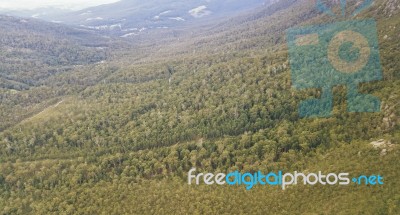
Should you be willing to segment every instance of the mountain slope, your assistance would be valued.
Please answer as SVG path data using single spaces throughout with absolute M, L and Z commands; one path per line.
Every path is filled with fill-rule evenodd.
M 95 63 L 105 59 L 106 55 L 104 48 L 110 43 L 110 40 L 99 35 L 89 30 L 73 28 L 60 25 L 42 22 L 36 20 L 19 18 L 15 18 L 7 16 L 0 16 L 0 27 L 2 30 L 0 34 L 1 51 L 3 56 L 0 63 L 2 68 L 1 77 L 9 80 L 18 81 L 28 85 L 32 85 L 50 75 L 49 71 L 66 66 Z
M 16 123 L 55 102 L 55 98 L 72 89 L 61 89 L 59 81 L 54 82 L 54 78 L 68 73 L 71 78 L 75 71 L 88 66 L 97 64 L 107 59 L 109 50 L 119 46 L 115 40 L 103 36 L 91 30 L 40 21 L 33 19 L 18 18 L 7 16 L 0 16 L 0 26 L 1 30 L 0 35 L 0 96 L 1 100 L 0 107 L 1 112 L 0 131 L 7 127 Z M 89 74 L 85 74 L 92 79 L 98 75 Z M 100 71 L 95 74 L 101 74 Z
M 396 214 L 400 213 L 399 172 L 398 160 L 400 137 L 400 103 L 399 49 L 400 21 L 396 10 L 383 14 L 389 0 L 380 1 L 354 19 L 373 18 L 377 20 L 384 80 L 359 85 L 360 92 L 372 94 L 382 100 L 382 111 L 377 113 L 348 113 L 346 109 L 346 89 L 342 86 L 334 87 L 334 110 L 331 118 L 299 118 L 298 107 L 301 101 L 321 95 L 319 89 L 299 91 L 292 88 L 285 34 L 287 28 L 335 21 L 329 16 L 319 13 L 309 0 L 283 0 L 270 7 L 219 23 L 207 24 L 198 29 L 191 29 L 177 37 L 166 38 L 163 42 L 147 40 L 134 48 L 128 47 L 123 53 L 103 64 L 54 77 L 51 82 L 59 84 L 64 90 L 76 87 L 64 83 L 71 81 L 91 82 L 81 90 L 71 91 L 58 100 L 63 102 L 34 117 L 6 129 L 0 133 L 0 184 L 1 194 L 0 207 L 3 213 L 136 214 L 192 214 L 196 213 L 305 214 L 315 213 L 336 214 Z M 382 174 L 385 178 L 385 186 L 292 186 L 286 190 L 257 186 L 247 192 L 244 187 L 216 186 L 187 186 L 187 173 L 193 166 L 200 172 L 254 172 L 258 171 L 345 172 L 362 175 Z M 389 147 L 377 150 L 369 143 L 383 138 Z M 90 77 L 99 73 L 104 75 L 92 82 Z M 117 64 L 117 69 L 106 69 Z M 151 38 L 161 37 L 149 34 Z

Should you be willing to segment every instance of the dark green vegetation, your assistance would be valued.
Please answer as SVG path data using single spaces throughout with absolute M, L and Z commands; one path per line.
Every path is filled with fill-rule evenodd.
M 29 64 L 11 64 L 2 58 L 1 64 L 22 66 L 18 71 L 29 71 L 12 77 L 14 73 L 1 72 L 5 84 L 1 86 L 0 163 L 0 208 L 3 214 L 193 214 L 227 213 L 240 214 L 400 214 L 399 151 L 397 146 L 400 142 L 399 122 L 400 64 L 399 53 L 400 17 L 396 1 L 379 1 L 371 8 L 357 18 L 373 17 L 377 18 L 384 80 L 362 84 L 359 91 L 377 96 L 383 101 L 381 113 L 346 113 L 346 88 L 335 87 L 334 115 L 325 119 L 300 119 L 297 110 L 300 101 L 320 94 L 319 90 L 296 91 L 291 88 L 290 71 L 284 36 L 288 27 L 334 21 L 317 12 L 309 1 L 285 0 L 266 9 L 189 32 L 163 32 L 163 38 L 158 38 L 157 43 L 148 43 L 156 35 L 150 35 L 139 44 L 120 46 L 127 43 L 116 40 L 103 47 L 105 53 L 93 50 L 83 43 L 76 42 L 77 46 L 67 45 L 68 49 L 60 48 L 63 53 L 76 46 L 72 60 L 68 56 L 60 68 L 70 66 L 68 70 L 52 73 L 50 59 L 59 59 L 60 53 L 52 55 L 43 48 L 37 49 L 40 54 L 27 56 L 41 68 L 39 73 Z M 187 171 L 194 166 L 200 171 L 225 172 L 232 170 L 249 171 L 304 171 L 349 172 L 353 174 L 382 174 L 385 178 L 385 186 L 296 186 L 284 191 L 277 188 L 256 187 L 246 192 L 244 187 L 188 186 L 186 180 Z M 368 143 L 382 138 L 395 145 L 384 155 Z M 35 80 L 35 74 L 44 74 Z M 67 37 L 69 42 L 77 40 Z

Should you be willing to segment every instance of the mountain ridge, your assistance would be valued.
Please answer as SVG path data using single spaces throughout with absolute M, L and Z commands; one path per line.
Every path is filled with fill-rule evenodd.
M 376 18 L 383 76 L 382 80 L 358 85 L 360 92 L 374 95 L 382 101 L 382 111 L 374 113 L 352 113 L 347 111 L 347 91 L 345 86 L 337 86 L 332 89 L 334 95 L 332 116 L 324 118 L 300 118 L 298 106 L 306 99 L 321 97 L 321 89 L 296 90 L 292 88 L 290 65 L 285 35 L 288 28 L 331 23 L 337 20 L 318 11 L 311 0 L 282 0 L 269 8 L 263 8 L 235 17 L 195 26 L 148 31 L 131 38 L 110 37 L 121 39 L 126 44 L 116 48 L 110 45 L 110 56 L 103 62 L 88 63 L 49 77 L 25 89 L 0 88 L 0 212 L 7 214 L 155 214 L 271 214 L 400 214 L 399 176 L 400 112 L 400 67 L 399 52 L 400 21 L 396 10 L 386 10 L 389 0 L 379 0 L 370 8 L 352 19 Z M 381 186 L 351 184 L 347 186 L 327 185 L 306 186 L 301 184 L 285 189 L 256 185 L 250 192 L 243 186 L 187 185 L 187 173 L 193 167 L 200 173 L 261 172 L 348 172 L 353 176 L 382 174 L 385 184 Z M 377 149 L 372 145 L 375 141 L 390 143 L 389 148 Z M 22 117 L 21 112 L 31 114 Z
M 145 2 L 141 1 L 122 0 L 118 2 L 109 4 L 92 7 L 78 11 L 63 13 L 59 16 L 53 15 L 42 15 L 36 17 L 49 21 L 58 22 L 75 25 L 98 30 L 114 35 L 125 37 L 129 37 L 137 35 L 146 30 L 152 29 L 169 28 L 173 28 L 179 26 L 184 26 L 188 21 L 192 25 L 196 23 L 231 16 L 241 11 L 244 11 L 271 4 L 275 0 L 253 0 L 244 2 L 237 0 L 222 0 L 224 1 L 204 0 L 200 1 L 194 0 L 182 2 L 174 0 Z

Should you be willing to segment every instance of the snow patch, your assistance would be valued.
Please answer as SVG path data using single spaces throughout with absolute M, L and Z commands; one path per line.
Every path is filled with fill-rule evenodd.
M 84 16 L 92 14 L 92 12 L 91 11 L 87 11 L 85 12 L 80 14 L 80 16 Z
M 163 12 L 162 12 L 158 15 L 160 16 L 165 15 L 173 11 L 169 10 L 168 10 Z
M 104 20 L 103 19 L 102 17 L 96 17 L 94 18 L 87 18 L 86 21 L 100 20 Z
M 166 10 L 168 11 L 164 11 L 153 17 L 154 20 L 160 20 L 162 16 L 166 15 L 172 12 L 171 10 Z
M 207 6 L 203 5 L 188 11 L 188 13 L 192 16 L 196 18 L 200 18 L 211 14 L 211 11 L 207 10 Z
M 172 20 L 181 21 L 185 21 L 185 19 L 181 17 L 171 17 L 168 19 Z
M 124 29 L 121 31 L 125 32 L 134 31 L 138 31 L 138 28 L 127 28 L 129 29 Z
M 113 25 L 107 25 L 93 26 L 89 26 L 81 25 L 82 27 L 86 27 L 91 29 L 102 30 L 113 30 L 117 29 L 122 30 L 122 24 L 115 24 Z
M 132 36 L 136 36 L 140 34 L 134 33 L 130 33 L 120 36 L 123 38 L 131 37 Z
M 40 13 L 38 14 L 34 14 L 30 17 L 34 18 L 38 18 L 42 15 L 44 15 Z

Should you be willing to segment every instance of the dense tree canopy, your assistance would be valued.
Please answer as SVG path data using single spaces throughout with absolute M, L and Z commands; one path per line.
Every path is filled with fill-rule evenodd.
M 320 96 L 321 89 L 296 90 L 291 87 L 290 63 L 285 42 L 285 31 L 288 27 L 332 21 L 330 17 L 317 14 L 310 2 L 285 0 L 270 8 L 251 15 L 223 22 L 217 28 L 208 26 L 195 30 L 199 35 L 184 35 L 178 40 L 173 37 L 160 38 L 154 43 L 135 41 L 106 41 L 106 47 L 94 47 L 67 37 L 60 38 L 59 33 L 70 29 L 37 29 L 31 34 L 15 30 L 0 33 L 0 43 L 9 45 L 0 54 L 0 213 L 5 214 L 223 214 L 294 214 L 298 213 L 355 214 L 400 214 L 399 169 L 398 163 L 400 136 L 399 127 L 400 106 L 399 14 L 395 11 L 388 15 L 384 6 L 388 1 L 381 0 L 361 16 L 377 18 L 384 80 L 360 84 L 359 91 L 377 96 L 382 101 L 380 113 L 347 113 L 346 108 L 346 86 L 334 87 L 334 105 L 333 116 L 328 118 L 299 118 L 298 107 L 302 100 Z M 238 170 L 242 172 L 269 171 L 303 171 L 350 172 L 354 174 L 380 174 L 385 176 L 385 186 L 295 186 L 284 191 L 270 187 L 256 187 L 249 192 L 243 187 L 215 186 L 187 186 L 187 172 L 194 167 L 200 172 L 225 172 Z M 394 145 L 384 153 L 368 144 L 381 138 Z M 51 31 L 54 35 L 46 39 Z

